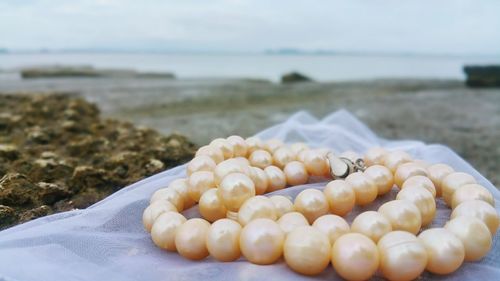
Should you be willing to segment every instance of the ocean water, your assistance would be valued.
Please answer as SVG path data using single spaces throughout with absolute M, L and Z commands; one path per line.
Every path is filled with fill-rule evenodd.
M 476 56 L 461 57 L 453 56 L 392 56 L 358 55 L 271 55 L 261 54 L 229 55 L 140 53 L 8 53 L 0 55 L 0 79 L 19 79 L 18 69 L 29 66 L 58 65 L 90 65 L 97 68 L 126 69 L 134 69 L 140 71 L 172 72 L 179 78 L 252 78 L 278 81 L 282 74 L 291 71 L 298 71 L 305 74 L 318 81 L 336 81 L 398 78 L 464 79 L 464 74 L 462 69 L 465 64 L 500 64 L 500 57 Z

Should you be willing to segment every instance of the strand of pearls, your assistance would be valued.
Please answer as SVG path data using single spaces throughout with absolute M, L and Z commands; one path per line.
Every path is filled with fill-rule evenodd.
M 437 274 L 448 274 L 457 270 L 464 261 L 478 261 L 491 250 L 492 239 L 498 228 L 500 219 L 495 209 L 493 195 L 469 174 L 454 171 L 450 166 L 443 164 L 430 165 L 420 160 L 414 160 L 404 151 L 387 151 L 381 148 L 371 148 L 362 159 L 367 167 L 365 171 L 352 173 L 345 178 L 330 181 L 323 190 L 307 189 L 299 193 L 293 202 L 288 197 L 278 195 L 267 197 L 262 194 L 309 182 L 313 178 L 331 178 L 326 149 L 311 149 L 302 143 L 287 145 L 278 140 L 263 141 L 254 137 L 244 139 L 238 136 L 232 136 L 226 139 L 217 139 L 198 150 L 195 157 L 187 166 L 188 178 L 171 181 L 170 185 L 155 192 L 143 214 L 144 226 L 157 246 L 168 251 L 176 251 L 184 257 L 193 260 L 205 259 L 208 255 L 222 262 L 235 261 L 242 255 L 249 261 L 256 264 L 272 264 L 282 257 L 290 268 L 299 273 L 307 275 L 318 275 L 331 263 L 338 274 L 348 280 L 367 280 L 378 270 L 388 280 L 414 280 L 425 270 Z M 399 190 L 396 199 L 380 206 L 378 210 L 361 213 L 353 221 L 350 227 L 343 217 L 357 205 L 363 206 L 371 203 L 379 196 L 388 193 L 395 184 Z M 421 228 L 430 224 L 436 213 L 436 197 L 441 197 L 453 210 L 450 220 L 441 228 L 428 229 L 421 232 Z M 197 204 L 202 218 L 186 219 L 180 212 Z M 353 151 L 340 155 L 354 162 L 359 158 Z

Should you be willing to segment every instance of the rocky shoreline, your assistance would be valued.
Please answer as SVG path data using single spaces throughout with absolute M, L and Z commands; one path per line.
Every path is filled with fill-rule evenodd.
M 0 229 L 53 213 L 87 207 L 125 186 L 166 169 L 184 163 L 191 158 L 195 150 L 195 145 L 180 135 L 163 136 L 154 130 L 111 119 L 102 119 L 96 105 L 87 102 L 82 99 L 59 94 L 43 95 L 32 94 L 28 95 L 12 94 L 14 95 L 0 95 Z

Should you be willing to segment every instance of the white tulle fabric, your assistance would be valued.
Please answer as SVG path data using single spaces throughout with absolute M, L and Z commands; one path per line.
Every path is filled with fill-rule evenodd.
M 229 263 L 218 262 L 211 258 L 196 262 L 189 261 L 174 253 L 166 252 L 154 246 L 148 233 L 143 230 L 141 217 L 151 195 L 156 190 L 166 186 L 174 179 L 185 176 L 185 166 L 180 166 L 135 183 L 84 210 L 77 210 L 41 218 L 0 232 L 0 280 L 121 280 L 259 280 L 310 279 L 290 271 L 282 260 L 276 264 L 268 266 L 254 265 L 242 259 Z M 267 129 L 257 135 L 263 139 L 278 138 L 288 143 L 302 141 L 313 147 L 328 147 L 336 151 L 354 150 L 360 153 L 373 146 L 383 146 L 390 149 L 404 149 L 414 157 L 433 163 L 440 162 L 447 163 L 456 170 L 469 173 L 494 194 L 497 211 L 500 211 L 500 192 L 470 165 L 444 145 L 427 145 L 418 141 L 390 141 L 379 138 L 366 126 L 347 111 L 340 110 L 319 121 L 306 112 L 300 112 L 292 116 L 285 122 Z M 482 261 L 475 263 L 465 263 L 456 273 L 442 277 L 424 272 L 423 279 L 458 280 L 500 280 L 500 254 L 499 235 L 497 231 L 492 251 Z M 346 218 L 349 222 L 359 213 L 366 210 L 376 210 L 380 204 L 395 197 L 395 190 L 366 207 L 356 209 Z M 439 198 L 437 215 L 431 227 L 440 227 L 449 219 L 450 211 Z M 274 193 L 294 196 L 303 189 L 312 187 L 322 189 L 325 183 L 316 183 L 284 189 Z M 313 279 L 321 280 L 341 280 L 330 265 L 325 272 Z M 189 217 L 198 216 L 196 207 L 183 213 Z M 374 279 L 383 279 L 377 274 Z

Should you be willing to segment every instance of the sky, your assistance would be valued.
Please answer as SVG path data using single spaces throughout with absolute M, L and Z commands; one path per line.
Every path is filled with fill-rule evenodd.
M 290 48 L 309 50 L 331 50 L 361 52 L 448 54 L 500 54 L 500 0 L 372 0 L 368 1 L 346 0 L 187 0 L 0 0 L 0 47 L 16 50 L 53 49 L 97 49 L 120 50 L 258 52 L 271 49 Z

